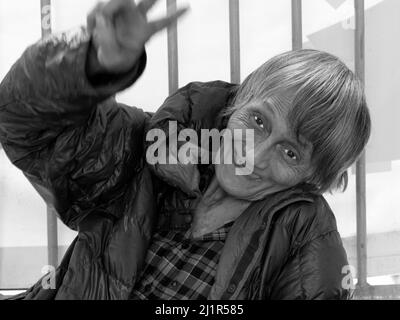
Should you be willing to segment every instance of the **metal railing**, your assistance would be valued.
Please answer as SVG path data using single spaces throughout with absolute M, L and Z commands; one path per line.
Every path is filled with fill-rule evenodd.
M 365 153 L 364 151 L 356 164 L 356 200 L 357 222 L 357 273 L 358 287 L 362 289 L 368 286 L 367 279 L 367 235 L 366 212 L 366 162 Z M 354 0 L 355 14 L 355 72 L 364 85 L 365 82 L 365 15 L 364 0 Z
M 48 265 L 56 267 L 58 264 L 58 236 L 57 219 L 56 212 L 53 207 L 47 206 L 47 239 L 48 261 Z M 43 38 L 51 34 L 52 30 L 51 21 L 51 0 L 40 0 L 41 18 L 41 32 Z

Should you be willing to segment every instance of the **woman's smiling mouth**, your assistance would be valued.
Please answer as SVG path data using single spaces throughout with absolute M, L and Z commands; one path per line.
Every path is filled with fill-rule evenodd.
M 244 159 L 243 163 L 239 163 L 237 159 L 237 154 L 236 150 L 234 150 L 232 158 L 233 158 L 232 160 L 234 165 L 239 168 L 245 168 L 246 166 L 246 159 Z
M 238 160 L 237 153 L 235 149 L 232 155 L 232 162 L 235 167 L 239 169 L 242 169 L 247 167 L 248 163 L 246 159 L 247 158 L 242 159 L 241 164 Z M 260 181 L 262 180 L 261 176 L 255 173 L 254 170 L 249 174 L 243 175 L 245 177 L 249 179 L 250 180 Z

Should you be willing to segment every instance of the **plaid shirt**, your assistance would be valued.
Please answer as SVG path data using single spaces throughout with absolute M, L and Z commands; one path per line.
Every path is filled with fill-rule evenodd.
M 131 299 L 137 300 L 152 299 L 159 299 L 166 300 L 173 299 L 177 300 L 184 299 L 196 300 L 207 299 L 209 293 L 213 284 L 219 259 L 225 240 L 230 228 L 233 223 L 229 223 L 215 231 L 198 238 L 190 238 L 190 231 L 161 231 L 156 233 L 151 244 L 146 257 L 145 266 L 140 279 L 131 294 Z

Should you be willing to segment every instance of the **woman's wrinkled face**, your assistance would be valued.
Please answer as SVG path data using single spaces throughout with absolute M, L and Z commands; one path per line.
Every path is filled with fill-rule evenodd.
M 242 129 L 252 129 L 254 133 L 254 150 L 249 150 L 253 153 L 254 169 L 251 175 L 237 175 L 238 162 L 237 155 L 242 150 L 236 150 L 237 145 L 230 143 L 232 150 L 225 150 L 224 153 L 231 153 L 233 160 L 232 164 L 215 164 L 217 178 L 220 186 L 230 195 L 240 199 L 252 201 L 259 200 L 270 194 L 289 188 L 307 180 L 312 173 L 311 162 L 312 145 L 301 136 L 297 137 L 291 128 L 287 120 L 291 105 L 290 100 L 283 97 L 271 97 L 265 101 L 254 100 L 233 113 L 227 125 L 227 130 Z

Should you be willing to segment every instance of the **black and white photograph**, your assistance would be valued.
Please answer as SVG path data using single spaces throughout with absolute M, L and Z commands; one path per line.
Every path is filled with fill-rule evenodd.
M 400 0 L 0 0 L 0 303 L 25 300 L 133 300 L 133 304 L 152 299 L 150 319 L 176 319 L 250 315 L 246 301 L 299 300 L 400 300 L 400 63 Z M 198 305 L 180 305 L 182 300 L 201 301 Z

